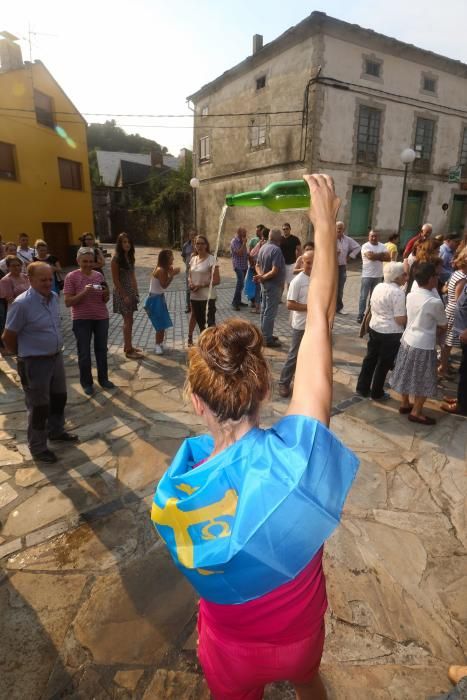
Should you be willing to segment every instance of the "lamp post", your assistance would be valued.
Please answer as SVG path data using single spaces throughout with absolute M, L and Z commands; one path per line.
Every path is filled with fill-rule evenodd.
M 192 213 L 194 224 L 194 228 L 197 229 L 197 210 L 196 191 L 200 184 L 199 178 L 192 177 L 189 184 L 192 188 Z
M 412 163 L 416 157 L 416 152 L 410 148 L 406 148 L 401 152 L 400 157 L 401 161 L 405 166 L 404 170 L 404 174 L 402 192 L 401 206 L 400 210 L 399 223 L 397 232 L 400 236 L 401 231 L 403 214 L 406 188 L 408 169 L 408 165 Z

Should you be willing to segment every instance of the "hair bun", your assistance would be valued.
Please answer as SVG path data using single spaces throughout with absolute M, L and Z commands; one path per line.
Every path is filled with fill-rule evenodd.
M 263 345 L 263 338 L 258 328 L 249 322 L 238 319 L 232 319 L 227 322 L 206 331 L 200 336 L 199 347 L 206 362 L 212 370 L 231 375 L 241 372 L 242 367 L 249 355 L 260 356 Z

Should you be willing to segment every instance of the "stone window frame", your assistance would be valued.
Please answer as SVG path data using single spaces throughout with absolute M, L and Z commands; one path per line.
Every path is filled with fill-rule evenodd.
M 420 78 L 420 92 L 421 94 L 433 97 L 438 97 L 438 92 L 439 76 L 433 73 L 426 71 L 422 71 Z M 432 91 L 425 88 L 425 80 L 433 80 L 436 88 Z
M 428 111 L 415 111 L 412 130 L 412 136 L 411 140 L 412 146 L 417 154 L 416 143 L 416 137 L 418 120 L 422 119 L 434 122 L 432 140 L 431 145 L 431 149 L 429 161 L 427 169 L 418 169 L 415 164 L 418 159 L 415 160 L 412 165 L 412 172 L 418 174 L 432 174 L 432 169 L 437 137 L 438 116 Z
M 354 133 L 354 163 L 358 166 L 362 166 L 366 168 L 377 168 L 381 167 L 384 128 L 386 105 L 376 100 L 370 99 L 361 99 L 357 98 L 355 102 Z M 360 111 L 361 107 L 366 107 L 370 109 L 378 110 L 380 113 L 380 123 L 378 144 L 376 162 L 373 164 L 365 162 L 359 162 L 358 157 L 358 136 L 360 120 Z
M 261 116 L 251 118 L 248 127 L 248 142 L 250 151 L 255 151 L 267 148 L 269 147 L 270 135 L 269 121 L 266 115 L 261 115 Z M 261 140 L 261 131 L 264 130 L 263 138 Z M 257 135 L 257 139 L 255 138 L 255 134 Z
M 368 80 L 382 84 L 383 82 L 383 72 L 384 62 L 382 58 L 380 58 L 374 54 L 362 54 L 362 66 L 360 78 L 366 80 Z M 370 62 L 379 65 L 379 74 L 380 75 L 376 76 L 367 72 L 367 63 Z
M 4 166 L 0 170 L 0 180 L 18 181 L 18 167 L 16 149 L 16 145 L 4 141 L 0 141 L 0 147 L 6 147 L 4 150 L 6 154 L 4 161 L 5 165 L 10 165 L 10 169 Z M 2 166 L 3 160 L 0 163 L 0 167 Z
M 212 158 L 211 150 L 210 137 L 209 135 L 204 135 L 206 136 L 199 137 L 199 156 L 198 161 L 200 165 L 210 162 Z

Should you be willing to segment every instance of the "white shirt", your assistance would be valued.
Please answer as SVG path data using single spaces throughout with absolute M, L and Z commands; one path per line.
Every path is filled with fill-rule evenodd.
M 346 265 L 348 257 L 356 258 L 361 249 L 360 245 L 350 237 L 344 234 L 341 238 L 337 238 L 336 245 L 337 247 L 338 265 Z
M 365 253 L 370 252 L 379 254 L 388 252 L 384 244 L 382 243 L 372 244 L 368 241 L 361 247 L 362 263 L 362 277 L 369 278 L 383 278 L 383 261 L 369 260 L 365 255 Z
M 159 279 L 155 277 L 151 277 L 150 286 L 149 290 L 150 294 L 159 295 L 164 294 L 165 290 L 161 285 Z
M 434 350 L 436 343 L 436 336 L 437 326 L 446 326 L 447 320 L 443 304 L 441 300 L 434 297 L 430 290 L 419 288 L 407 294 L 407 308 L 408 324 L 403 336 L 403 340 L 412 347 L 428 350 Z
M 371 313 L 370 328 L 379 333 L 402 333 L 404 329 L 394 319 L 395 316 L 406 316 L 406 301 L 405 294 L 402 288 L 394 282 L 390 283 L 383 282 L 376 285 L 371 296 Z
M 33 261 L 33 258 L 35 254 L 35 249 L 28 247 L 26 250 L 19 247 L 17 249 L 16 256 L 20 259 L 23 264 L 23 266 L 28 264 Z
M 294 301 L 301 304 L 307 304 L 308 290 L 310 282 L 310 276 L 306 275 L 302 270 L 291 282 L 288 290 L 287 299 L 289 301 Z M 294 330 L 305 330 L 307 311 L 291 311 L 291 325 Z
M 202 261 L 197 255 L 193 255 L 190 260 L 190 274 L 193 285 L 204 285 L 196 291 L 191 291 L 190 294 L 191 299 L 196 300 L 207 300 L 209 295 L 209 286 L 203 286 L 211 284 L 210 283 L 212 268 L 217 264 L 213 255 L 207 255 L 209 256 Z M 217 299 L 215 288 L 213 286 L 210 299 Z

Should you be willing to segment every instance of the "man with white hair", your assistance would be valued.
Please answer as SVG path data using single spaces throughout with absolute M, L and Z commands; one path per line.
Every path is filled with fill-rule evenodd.
M 272 229 L 269 234 L 268 242 L 260 248 L 256 264 L 256 276 L 252 279 L 261 284 L 262 296 L 260 319 L 261 328 L 267 347 L 279 347 L 281 344 L 277 337 L 273 335 L 274 325 L 278 310 L 285 278 L 285 261 L 280 246 L 282 236 L 280 229 Z
M 415 244 L 419 242 L 423 242 L 431 236 L 433 228 L 430 223 L 425 223 L 421 228 L 420 232 L 410 239 L 407 243 L 403 253 L 403 258 L 406 259 L 410 254 Z
M 379 401 L 388 399 L 390 395 L 384 392 L 384 385 L 388 371 L 393 368 L 395 359 L 398 352 L 403 331 L 407 320 L 406 309 L 406 297 L 402 287 L 405 283 L 407 278 L 403 263 L 389 262 L 384 269 L 384 282 L 380 283 L 374 288 L 371 299 L 371 315 L 367 353 L 363 361 L 361 370 L 357 383 L 356 392 L 362 396 L 370 396 L 374 400 Z
M 60 316 L 58 296 L 52 291 L 53 273 L 50 265 L 40 262 L 33 262 L 28 267 L 28 274 L 30 281 L 30 288 L 18 296 L 9 307 L 5 328 L 2 338 L 8 350 L 17 355 L 17 366 L 25 396 L 26 405 L 28 409 L 28 445 L 33 458 L 42 462 L 53 463 L 57 461 L 57 456 L 47 447 L 47 438 L 52 441 L 74 442 L 78 440 L 78 436 L 68 433 L 65 429 L 64 409 L 67 401 L 66 379 L 62 353 L 63 340 L 60 325 Z
M 338 262 L 338 283 L 336 309 L 337 314 L 346 315 L 347 312 L 344 311 L 343 296 L 346 279 L 346 271 L 348 258 L 355 259 L 358 255 L 361 249 L 360 245 L 354 240 L 345 234 L 345 224 L 341 221 L 336 221 L 336 227 L 337 239 L 336 239 Z

